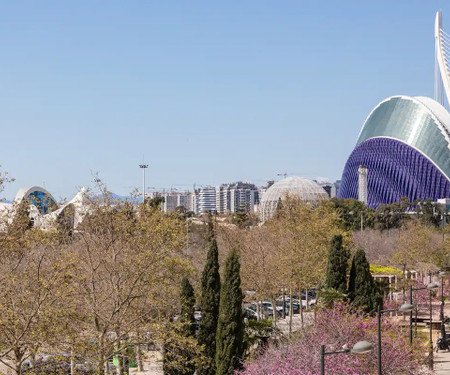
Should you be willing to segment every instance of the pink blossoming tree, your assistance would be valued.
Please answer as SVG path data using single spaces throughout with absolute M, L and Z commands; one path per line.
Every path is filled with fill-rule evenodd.
M 347 305 L 339 304 L 333 309 L 324 309 L 317 314 L 316 323 L 299 337 L 279 347 L 270 347 L 260 356 L 252 362 L 244 364 L 246 369 L 237 374 L 244 375 L 313 375 L 320 374 L 320 345 L 325 344 L 327 350 L 339 350 L 346 344 L 350 349 L 357 341 L 366 340 L 373 344 L 373 351 L 367 354 L 359 355 L 348 353 L 325 356 L 326 374 L 343 375 L 368 375 L 377 373 L 377 317 L 369 317 L 359 312 L 355 313 Z M 382 318 L 382 369 L 384 375 L 398 375 L 429 374 L 424 365 L 424 349 L 421 342 L 417 338 L 412 349 L 409 345 L 407 331 L 386 318 Z

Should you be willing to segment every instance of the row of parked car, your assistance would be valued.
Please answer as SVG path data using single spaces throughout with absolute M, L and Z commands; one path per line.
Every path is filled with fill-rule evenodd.
M 293 314 L 300 314 L 300 302 L 303 309 L 307 309 L 311 308 L 316 304 L 317 294 L 315 290 L 310 290 L 308 293 L 308 298 L 306 298 L 306 293 L 303 293 L 300 301 L 297 294 L 292 296 L 292 308 Z M 275 301 L 276 317 L 283 317 L 283 307 L 286 317 L 290 312 L 290 297 L 285 295 L 286 296 L 279 296 Z M 259 311 L 263 318 L 272 318 L 274 315 L 273 305 L 271 301 L 259 301 Z M 244 305 L 243 310 L 245 318 L 250 319 L 257 319 L 257 314 L 258 308 L 257 303 L 249 303 Z

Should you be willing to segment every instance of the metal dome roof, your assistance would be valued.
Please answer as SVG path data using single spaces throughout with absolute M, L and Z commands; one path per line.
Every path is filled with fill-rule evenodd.
M 320 185 L 313 181 L 305 178 L 293 176 L 295 177 L 289 177 L 277 182 L 273 185 L 263 194 L 259 210 L 260 217 L 263 222 L 271 218 L 275 212 L 279 199 L 283 199 L 288 194 L 296 196 L 301 200 L 305 202 L 314 202 L 321 200 L 328 199 L 329 197 L 325 190 Z

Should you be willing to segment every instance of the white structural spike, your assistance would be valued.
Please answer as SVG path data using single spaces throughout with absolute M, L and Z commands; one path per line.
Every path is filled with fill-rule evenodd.
M 358 200 L 365 203 L 367 206 L 368 200 L 368 176 L 367 178 L 368 172 L 367 167 L 363 165 L 360 165 L 358 169 Z
M 435 68 L 435 100 L 444 105 L 444 92 L 450 106 L 450 74 L 448 58 L 450 55 L 450 35 L 446 34 L 442 27 L 442 12 L 438 11 L 436 14 L 435 27 L 435 57 L 436 61 Z

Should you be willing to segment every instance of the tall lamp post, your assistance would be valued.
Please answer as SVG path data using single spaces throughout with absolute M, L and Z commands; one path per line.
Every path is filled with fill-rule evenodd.
M 441 334 L 443 338 L 445 334 L 445 327 L 444 322 L 445 318 L 444 313 L 444 277 L 446 276 L 446 272 L 444 271 L 440 271 L 439 270 L 438 275 L 441 279 L 441 307 L 440 311 L 441 329 Z M 446 267 L 443 268 L 446 269 Z
M 340 350 L 332 351 L 325 351 L 325 345 L 321 345 L 320 358 L 321 356 L 321 375 L 325 375 L 325 357 L 326 355 L 330 355 L 342 353 L 348 353 L 350 352 L 356 354 L 363 354 L 368 352 L 372 350 L 373 348 L 372 344 L 366 341 L 359 341 L 354 345 L 352 349 L 344 348 Z
M 143 199 L 143 203 L 145 203 L 145 171 L 148 167 L 148 164 L 141 164 L 138 166 L 142 169 L 143 173 L 143 189 L 142 193 Z
M 411 312 L 414 310 L 414 306 L 411 304 L 405 303 L 396 309 L 391 309 L 381 310 L 381 305 L 378 305 L 377 318 L 377 332 L 378 346 L 377 361 L 378 375 L 382 375 L 382 371 L 381 354 L 382 350 L 381 341 L 381 316 L 383 313 L 394 312 L 404 312 L 402 313 Z

